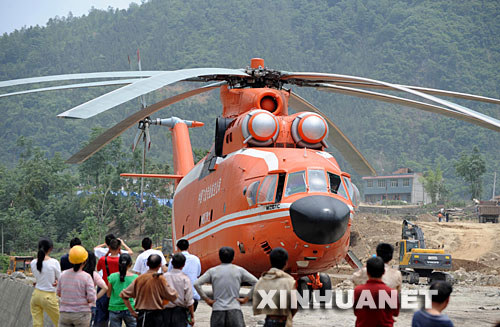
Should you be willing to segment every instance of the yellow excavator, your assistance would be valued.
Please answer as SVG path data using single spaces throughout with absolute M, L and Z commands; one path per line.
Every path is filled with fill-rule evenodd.
M 442 270 L 450 270 L 452 267 L 452 258 L 450 254 L 445 253 L 444 249 L 427 249 L 425 243 L 424 234 L 420 227 L 412 223 L 407 220 L 403 220 L 402 231 L 402 238 L 399 244 L 400 249 L 399 256 L 399 268 L 403 277 L 403 281 L 413 284 L 419 283 L 419 277 L 427 277 L 429 283 L 435 280 L 444 280 L 453 282 L 453 276 Z
M 7 271 L 9 275 L 13 273 L 14 272 L 21 272 L 29 276 L 31 275 L 31 268 L 30 264 L 34 257 L 30 256 L 10 256 L 9 261 L 9 267 Z

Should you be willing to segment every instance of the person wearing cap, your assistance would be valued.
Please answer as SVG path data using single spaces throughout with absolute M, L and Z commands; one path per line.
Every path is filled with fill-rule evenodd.
M 62 274 L 59 281 L 56 292 L 60 299 L 60 308 L 59 327 L 71 326 L 80 327 L 89 326 L 91 318 L 91 309 L 89 304 L 93 303 L 96 299 L 96 293 L 93 280 L 91 276 L 83 270 L 85 266 L 88 257 L 88 253 L 86 249 L 80 245 L 76 245 L 69 250 L 69 262 L 73 265 L 73 269 L 66 270 Z
M 60 262 L 61 272 L 72 268 L 73 267 L 71 263 L 69 261 L 69 253 L 67 253 L 62 256 L 61 255 Z M 76 237 L 70 240 L 70 250 L 73 246 L 77 245 L 81 245 L 82 244 L 80 239 Z

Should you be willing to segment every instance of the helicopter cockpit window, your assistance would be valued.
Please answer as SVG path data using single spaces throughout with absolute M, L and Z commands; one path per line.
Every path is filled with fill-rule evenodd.
M 250 184 L 246 192 L 246 198 L 249 205 L 250 206 L 252 206 L 256 204 L 257 195 L 257 191 L 260 183 L 260 181 L 257 181 Z
M 305 171 L 300 171 L 298 172 L 290 173 L 288 177 L 288 179 L 285 191 L 285 197 L 292 195 L 297 193 L 306 192 L 306 186 Z
M 353 183 L 351 183 L 354 192 L 353 193 L 353 197 L 352 202 L 354 207 L 357 208 L 358 208 L 360 204 L 361 198 L 359 190 L 355 184 Z
M 327 186 L 324 171 L 319 169 L 309 169 L 308 172 L 309 192 L 327 192 Z
M 341 181 L 340 176 L 337 175 L 332 173 L 328 172 L 328 177 L 330 185 L 330 192 L 336 194 L 338 193 L 339 186 L 341 185 Z
M 336 194 L 340 195 L 346 199 L 348 199 L 344 186 L 341 180 L 340 176 L 337 175 L 333 173 L 328 172 L 328 176 L 330 185 L 330 192 Z
M 354 191 L 350 179 L 344 176 L 343 175 L 343 179 L 345 184 L 346 185 L 349 196 L 351 199 L 351 201 L 355 201 L 353 199 L 353 195 Z
M 343 184 L 344 183 L 340 183 L 339 189 L 337 194 L 343 197 L 348 200 L 350 198 L 348 198 L 346 190 Z
M 276 185 L 277 183 L 278 175 L 268 175 L 264 180 L 259 190 L 258 197 L 258 203 L 270 203 L 274 202 L 275 198 Z

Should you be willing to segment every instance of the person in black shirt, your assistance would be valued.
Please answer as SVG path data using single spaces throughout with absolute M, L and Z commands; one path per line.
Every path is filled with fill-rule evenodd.
M 73 268 L 73 263 L 72 265 L 69 261 L 69 254 L 67 253 L 61 257 L 60 262 L 61 272 L 65 270 L 67 270 Z M 70 242 L 70 248 L 74 247 L 76 245 L 81 245 L 81 240 L 78 238 L 72 238 Z

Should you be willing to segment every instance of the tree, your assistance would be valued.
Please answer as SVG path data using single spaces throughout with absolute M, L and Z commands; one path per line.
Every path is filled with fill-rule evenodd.
M 446 189 L 444 185 L 443 175 L 439 162 L 436 167 L 435 171 L 429 170 L 425 173 L 422 179 L 425 191 L 431 196 L 432 203 L 437 203 L 437 199 L 442 199 L 446 193 Z
M 463 178 L 466 182 L 470 184 L 471 199 L 480 199 L 482 191 L 482 183 L 481 179 L 482 175 L 486 172 L 486 166 L 485 161 L 480 153 L 478 148 L 475 145 L 472 152 L 469 156 L 464 152 L 461 153 L 460 159 L 456 162 L 455 167 L 457 174 Z

